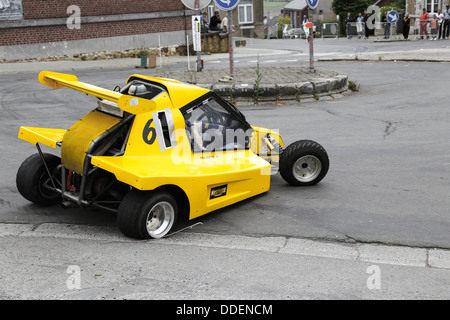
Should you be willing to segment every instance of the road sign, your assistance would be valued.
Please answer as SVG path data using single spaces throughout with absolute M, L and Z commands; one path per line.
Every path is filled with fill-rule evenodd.
M 193 43 L 193 47 L 194 51 L 201 51 L 201 16 L 197 15 L 196 16 L 192 16 L 192 31 Z
M 214 0 L 215 3 L 218 8 L 225 11 L 230 11 L 234 9 L 238 4 L 240 0 Z
M 307 3 L 310 9 L 311 8 L 312 10 L 316 9 L 319 3 L 319 0 L 307 0 Z
M 209 5 L 211 1 L 212 0 L 181 0 L 181 1 L 184 5 L 190 9 L 194 10 L 197 9 L 202 9 Z
M 397 11 L 391 10 L 393 11 L 388 12 L 387 17 L 387 21 L 390 23 L 396 23 L 399 19 L 399 13 Z

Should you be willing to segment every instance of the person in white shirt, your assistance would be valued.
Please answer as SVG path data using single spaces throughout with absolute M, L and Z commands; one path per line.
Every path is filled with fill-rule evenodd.
M 445 20 L 444 19 L 444 15 L 441 10 L 442 9 L 439 9 L 437 14 L 438 26 L 438 39 L 441 39 L 442 34 L 443 26 Z
M 228 13 L 227 13 L 224 19 L 223 19 L 221 23 L 221 28 L 225 31 L 223 32 L 228 33 Z

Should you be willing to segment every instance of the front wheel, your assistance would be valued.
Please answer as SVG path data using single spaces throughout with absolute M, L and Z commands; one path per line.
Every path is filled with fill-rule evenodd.
M 309 140 L 300 140 L 289 145 L 283 152 L 280 158 L 280 173 L 284 180 L 291 185 L 296 186 L 308 186 L 315 185 L 323 179 L 327 173 L 329 168 L 329 158 L 324 148 L 316 142 Z
M 118 224 L 120 231 L 125 235 L 137 239 L 162 238 L 170 231 L 176 220 L 178 211 L 176 199 L 169 193 L 162 191 L 141 191 L 133 189 L 124 197 L 118 210 Z

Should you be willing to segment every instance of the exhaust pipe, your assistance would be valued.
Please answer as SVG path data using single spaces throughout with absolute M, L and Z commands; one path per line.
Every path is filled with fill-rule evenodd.
M 77 204 L 70 201 L 63 201 L 61 204 L 61 205 L 63 209 L 67 209 L 77 207 L 79 206 Z

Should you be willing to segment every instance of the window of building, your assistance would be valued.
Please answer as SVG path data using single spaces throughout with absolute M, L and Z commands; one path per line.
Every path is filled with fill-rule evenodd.
M 239 24 L 242 24 L 253 23 L 253 4 L 241 4 L 238 6 L 238 10 Z
M 431 13 L 432 12 L 437 12 L 439 8 L 440 10 L 439 0 L 427 0 L 426 2 L 426 6 L 427 12 Z

